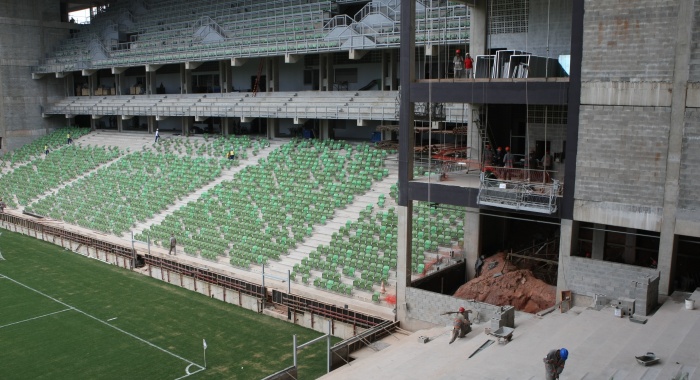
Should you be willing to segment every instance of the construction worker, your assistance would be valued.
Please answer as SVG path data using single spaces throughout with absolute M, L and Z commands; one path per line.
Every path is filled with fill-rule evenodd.
M 48 155 L 49 153 L 49 149 L 48 145 L 45 145 L 44 151 L 45 155 Z
M 461 51 L 458 49 L 455 53 L 453 60 L 454 78 L 464 78 L 464 61 L 461 55 Z
M 170 241 L 170 247 L 169 254 L 176 255 L 176 239 L 174 236 L 174 234 L 171 234 Z
M 559 379 L 560 374 L 562 373 L 568 356 L 568 351 L 565 347 L 560 349 L 555 349 L 551 350 L 543 360 L 545 364 L 546 378 L 548 380 L 552 380 Z
M 490 145 L 486 144 L 483 151 L 483 164 L 484 166 L 488 166 L 493 165 L 493 159 L 494 157 L 492 149 Z
M 503 166 L 503 162 L 504 154 L 501 147 L 499 147 L 501 146 L 497 147 L 496 153 L 494 157 L 494 165 L 498 167 L 502 167 Z
M 464 60 L 464 65 L 466 77 L 471 79 L 474 76 L 473 71 L 473 60 L 470 55 L 468 52 Z
M 230 160 L 234 160 L 235 158 L 235 152 L 233 149 L 228 152 L 228 159 Z
M 67 135 L 67 144 L 72 144 L 73 140 L 72 141 L 71 135 L 69 132 Z
M 504 167 L 509 168 L 513 168 L 514 157 L 512 153 L 510 151 L 510 147 L 506 145 L 505 149 L 506 153 L 503 157 Z
M 462 307 L 460 307 L 458 312 L 456 312 L 457 316 L 454 319 L 453 326 L 452 337 L 449 344 L 452 344 L 457 337 L 462 338 L 466 336 L 471 330 L 471 322 L 469 321 L 468 314 L 471 313 L 471 310 L 466 310 Z
M 477 259 L 476 263 L 475 264 L 475 277 L 479 277 L 481 273 L 484 263 L 484 259 L 485 259 L 484 255 L 480 255 Z

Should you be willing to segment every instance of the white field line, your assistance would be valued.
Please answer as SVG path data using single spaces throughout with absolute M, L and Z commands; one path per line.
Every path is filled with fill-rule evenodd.
M 174 380 L 180 380 L 186 378 L 204 370 L 206 368 L 196 365 L 200 368 L 190 374 L 189 369 L 193 364 L 190 364 L 186 369 L 186 375 L 178 378 Z
M 68 308 L 66 309 L 50 313 L 35 317 L 26 319 L 24 320 L 15 322 L 0 326 L 0 329 L 14 325 L 34 320 L 53 315 L 67 311 L 72 310 L 72 308 Z
M 48 295 L 31 287 L 13 279 L 5 275 L 0 274 L 3 277 L 27 289 L 37 293 L 58 303 L 65 306 L 70 309 L 75 311 L 116 330 L 133 338 L 170 355 L 183 361 L 193 366 L 201 368 L 200 370 L 193 373 L 195 373 L 205 369 L 205 368 L 197 364 L 174 353 L 152 343 L 135 335 L 117 327 L 102 320 L 88 313 L 74 307 Z M 179 378 L 180 379 L 191 375 L 192 374 Z

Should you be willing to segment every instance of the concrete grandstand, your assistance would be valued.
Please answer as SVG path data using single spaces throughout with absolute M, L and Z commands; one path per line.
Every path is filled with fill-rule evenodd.
M 373 377 L 387 361 L 386 377 L 411 366 L 395 357 L 425 358 L 425 368 L 401 377 L 458 378 L 460 373 L 479 378 L 537 378 L 546 350 L 565 345 L 580 351 L 566 378 L 697 378 L 693 339 L 649 338 L 648 329 L 697 335 L 698 320 L 674 303 L 696 298 L 700 280 L 698 183 L 693 171 L 698 161 L 696 37 L 699 4 L 691 0 L 654 1 L 643 7 L 598 1 L 499 0 L 333 1 L 114 0 L 94 2 L 89 24 L 69 23 L 68 11 L 85 7 L 79 2 L 0 0 L 0 47 L 7 55 L 0 70 L 3 98 L 0 119 L 1 198 L 8 204 L 3 225 L 101 259 L 242 306 L 321 330 L 333 320 L 334 334 L 348 340 L 334 349 L 333 369 L 357 359 L 328 377 Z M 493 304 L 453 296 L 476 277 L 481 257 L 504 257 L 546 284 L 553 296 L 539 316 L 514 310 L 513 302 Z M 441 314 L 461 306 L 479 311 L 465 352 L 440 351 L 446 362 L 426 356 L 426 344 L 439 344 L 452 319 Z M 516 328 L 516 340 L 457 366 L 449 363 L 474 351 L 499 328 Z M 658 370 L 643 371 L 626 362 L 641 346 L 665 356 Z M 599 369 L 601 354 L 581 354 L 616 332 L 630 337 L 611 344 Z M 500 355 L 518 357 L 511 366 L 486 371 L 481 366 Z M 613 310 L 642 323 L 621 327 L 621 319 L 611 319 Z M 178 239 L 178 256 L 167 257 L 170 234 Z M 475 59 L 468 74 L 459 69 L 467 52 Z M 506 263 L 499 262 L 492 277 L 506 279 Z M 550 330 L 567 338 L 538 339 Z

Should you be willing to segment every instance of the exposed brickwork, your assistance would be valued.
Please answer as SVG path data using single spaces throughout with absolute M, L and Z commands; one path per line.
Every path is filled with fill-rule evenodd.
M 664 186 L 670 116 L 670 107 L 582 106 L 580 112 L 579 145 L 577 159 L 576 198 L 591 201 L 604 201 L 645 206 L 662 206 Z
M 603 80 L 617 80 L 626 81 L 631 79 L 645 81 L 673 81 L 674 56 L 677 34 L 678 0 L 652 0 L 628 1 L 586 0 L 585 5 L 582 71 L 582 81 Z
M 685 126 L 681 158 L 680 182 L 679 203 L 679 209 L 691 211 L 700 211 L 700 176 L 698 176 L 698 168 L 700 168 L 700 109 L 686 109 Z
M 511 306 L 502 307 L 479 302 L 472 302 L 451 296 L 427 291 L 416 288 L 407 288 L 406 293 L 408 308 L 408 314 L 409 318 L 416 319 L 438 325 L 451 326 L 453 321 L 454 315 L 440 315 L 449 311 L 457 311 L 461 306 L 472 310 L 476 313 L 479 312 L 479 321 L 490 321 L 494 317 L 501 320 L 501 324 L 510 327 L 514 327 L 514 323 L 515 309 Z
M 610 299 L 630 298 L 635 300 L 635 309 L 637 314 L 646 315 L 651 312 L 656 305 L 658 300 L 659 274 L 657 270 L 649 268 L 637 267 L 623 264 L 577 257 L 571 257 L 567 271 L 567 284 L 574 293 L 593 297 L 597 294 L 601 294 Z

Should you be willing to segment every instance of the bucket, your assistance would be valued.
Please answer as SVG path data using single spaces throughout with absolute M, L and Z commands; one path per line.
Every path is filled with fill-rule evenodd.
M 622 317 L 622 311 L 621 309 L 616 307 L 614 310 L 614 313 L 615 317 Z
M 694 306 L 695 300 L 691 299 L 686 299 L 685 302 L 685 308 L 688 310 L 693 310 L 694 308 Z

